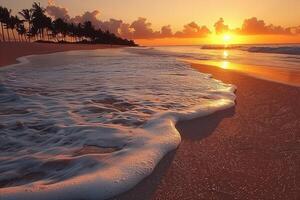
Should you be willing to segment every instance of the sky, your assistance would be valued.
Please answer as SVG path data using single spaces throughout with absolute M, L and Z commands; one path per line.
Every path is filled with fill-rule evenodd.
M 132 38 L 139 41 L 144 44 L 182 44 L 205 43 L 221 43 L 225 34 L 230 34 L 231 43 L 270 43 L 293 42 L 300 42 L 299 34 L 294 34 L 300 32 L 300 0 L 211 0 L 84 0 L 55 0 L 50 2 L 52 9 L 52 14 L 57 16 L 57 11 L 64 8 L 68 16 L 71 20 L 75 20 L 75 15 L 78 22 L 85 19 L 93 21 L 101 28 L 106 28 L 113 32 L 116 31 L 119 33 L 122 26 L 123 32 L 119 34 L 124 37 Z M 32 4 L 33 0 L 0 0 L 0 5 L 8 7 L 15 11 L 28 7 Z M 46 8 L 49 4 L 49 0 L 40 0 L 39 2 Z M 217 35 L 215 23 L 221 21 L 218 27 L 220 31 Z M 112 18 L 118 20 L 122 20 L 122 23 L 114 21 L 108 21 Z M 287 31 L 282 30 L 293 27 Z M 136 33 L 130 33 L 127 31 L 133 31 Z

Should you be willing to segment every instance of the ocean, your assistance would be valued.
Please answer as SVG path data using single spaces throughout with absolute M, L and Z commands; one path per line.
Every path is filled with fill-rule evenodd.
M 175 127 L 176 122 L 203 116 L 235 106 L 235 85 L 226 84 L 194 69 L 181 59 L 218 61 L 227 60 L 236 63 L 282 67 L 295 70 L 299 70 L 299 45 L 291 46 L 236 46 L 226 50 L 213 46 L 148 47 L 92 50 L 88 51 L 73 51 L 19 58 L 20 63 L 0 69 L 0 200 L 13 199 L 31 200 L 40 199 L 103 199 L 112 197 L 130 189 L 150 174 L 165 154 L 177 148 L 182 138 Z
M 224 46 L 216 45 L 210 45 L 188 46 L 180 46 L 160 47 L 156 48 L 164 52 L 171 52 L 174 56 L 181 57 L 185 59 L 190 59 L 204 61 L 214 61 L 218 62 L 222 61 L 226 61 L 237 64 L 251 65 L 267 67 L 288 69 L 293 70 L 300 70 L 300 44 L 283 44 L 279 45 L 231 45 L 224 49 Z

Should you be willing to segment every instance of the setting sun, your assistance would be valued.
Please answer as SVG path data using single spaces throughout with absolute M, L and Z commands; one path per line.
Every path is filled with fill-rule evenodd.
M 231 43 L 230 42 L 232 38 L 232 35 L 228 34 L 224 34 L 223 36 L 223 40 L 225 44 Z
M 226 33 L 224 34 L 212 34 L 209 36 L 209 40 L 210 44 L 227 45 L 236 44 L 247 43 L 248 38 L 247 38 L 244 36 L 237 34 L 230 33 Z

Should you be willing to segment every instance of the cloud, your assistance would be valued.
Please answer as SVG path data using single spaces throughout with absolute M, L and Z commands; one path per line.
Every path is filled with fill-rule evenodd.
M 225 19 L 221 18 L 214 24 L 216 34 L 220 34 L 225 33 L 229 31 L 229 26 L 224 24 L 224 20 Z
M 70 18 L 69 14 L 68 13 L 68 9 L 65 8 L 54 4 L 56 3 L 52 0 L 48 0 L 48 6 L 46 7 L 46 11 L 51 17 L 56 18 L 54 19 L 61 18 L 67 20 L 71 19 Z
M 111 19 L 107 21 L 103 21 L 99 19 L 100 14 L 100 10 L 88 11 L 84 12 L 82 15 L 78 15 L 72 18 L 69 15 L 67 9 L 56 5 L 52 2 L 47 8 L 47 13 L 54 18 L 63 18 L 69 21 L 77 24 L 79 23 L 83 23 L 86 21 L 91 21 L 91 22 L 95 28 L 99 28 L 104 31 L 109 31 L 117 35 L 125 38 L 134 39 L 151 39 L 173 37 L 204 37 L 210 33 L 209 29 L 205 26 L 201 27 L 194 22 L 185 25 L 183 30 L 173 34 L 172 30 L 170 25 L 162 26 L 159 32 L 152 29 L 152 23 L 148 22 L 146 18 L 140 17 L 131 23 L 126 23 L 121 20 Z
M 55 4 L 54 0 L 48 0 L 48 4 L 49 6 L 54 5 L 55 5 Z
M 238 32 L 241 34 L 251 35 L 262 34 L 291 34 L 291 32 L 288 28 L 284 28 L 281 26 L 275 26 L 271 24 L 269 25 L 265 25 L 267 24 L 263 21 L 265 20 L 260 20 L 255 17 L 251 18 L 244 20 L 242 27 Z
M 125 38 L 133 39 L 133 30 L 134 29 L 130 28 L 130 24 L 126 23 L 122 23 L 119 28 L 119 36 L 121 36 Z
M 100 13 L 100 11 L 96 10 L 95 10 L 91 12 L 89 11 L 87 11 L 81 15 L 78 15 L 70 19 L 71 22 L 79 24 L 77 23 L 84 23 L 86 21 L 90 21 L 93 25 L 94 26 L 98 28 L 100 28 L 101 21 L 97 19 L 97 17 Z
M 99 10 L 95 10 L 91 12 L 89 11 L 87 11 L 81 15 L 78 15 L 73 18 L 70 19 L 70 21 L 77 24 L 79 23 L 83 23 L 86 21 L 91 21 L 91 22 L 95 28 L 99 29 L 99 28 L 104 31 L 109 31 L 119 36 L 121 36 L 121 31 L 123 35 L 124 34 L 129 35 L 128 29 L 128 28 L 125 23 L 121 20 L 113 19 L 111 19 L 107 21 L 102 21 L 98 19 L 100 12 Z
M 174 37 L 179 38 L 192 38 L 203 37 L 207 36 L 210 32 L 210 30 L 205 26 L 200 26 L 194 22 L 185 25 L 182 31 L 179 31 L 174 34 L 170 25 L 166 25 L 161 27 L 160 31 L 155 31 L 152 29 L 152 25 L 149 21 L 148 23 L 146 18 L 141 17 L 129 24 L 122 24 L 123 28 L 122 26 L 120 33 L 121 36 L 136 39 L 147 39 L 168 38 Z
M 167 37 L 165 38 L 169 37 L 172 37 L 173 35 L 172 30 L 170 25 L 165 25 L 167 26 L 163 26 L 161 29 L 161 34 L 160 32 L 161 37 Z
M 159 37 L 160 33 L 159 31 L 154 31 L 151 26 L 153 25 L 149 22 L 147 22 L 147 19 L 142 17 L 139 17 L 139 18 L 131 23 L 130 27 L 132 30 L 133 38 L 138 39 L 144 39 L 155 38 Z
M 170 25 L 163 26 L 160 31 L 154 31 L 152 28 L 152 24 L 149 22 L 147 22 L 147 18 L 139 17 L 138 19 L 134 21 L 130 24 L 124 23 L 120 24 L 119 31 L 119 35 L 123 37 L 134 39 L 151 39 L 162 38 L 173 37 L 173 35 L 172 30 Z
M 171 26 L 169 25 L 162 26 L 158 32 L 152 28 L 152 23 L 148 21 L 145 17 L 140 17 L 135 20 L 131 23 L 127 23 L 121 20 L 115 19 L 110 19 L 105 21 L 99 20 L 101 12 L 99 10 L 89 11 L 84 12 L 82 15 L 78 15 L 74 17 L 69 16 L 68 9 L 61 6 L 55 4 L 54 0 L 49 0 L 46 9 L 48 15 L 55 19 L 58 18 L 62 18 L 70 22 L 77 23 L 83 23 L 86 21 L 91 21 L 91 22 L 95 28 L 100 29 L 104 31 L 108 31 L 124 38 L 135 39 L 146 39 L 169 38 L 196 38 L 205 37 L 212 33 L 206 26 L 200 26 L 195 22 L 191 22 L 185 25 L 182 30 L 173 33 Z M 215 30 L 216 34 L 221 34 L 229 31 L 230 32 L 247 35 L 264 34 L 300 34 L 300 26 L 285 28 L 281 26 L 275 26 L 271 24 L 267 25 L 264 21 L 254 17 L 244 20 L 242 27 L 232 30 L 225 23 L 223 18 L 220 18 L 214 25 Z
M 286 29 L 288 31 L 292 34 L 300 34 L 300 26 L 295 26 L 297 27 L 290 27 Z
M 181 31 L 176 32 L 174 35 L 174 37 L 185 38 L 191 38 L 204 37 L 211 33 L 209 29 L 205 26 L 200 26 L 194 22 L 191 22 L 191 23 L 184 25 L 184 29 Z
M 105 22 L 99 21 L 99 25 L 102 30 L 107 30 L 111 32 L 116 34 L 120 34 L 120 28 L 123 23 L 123 21 L 121 20 L 111 19 L 108 21 L 103 21 Z

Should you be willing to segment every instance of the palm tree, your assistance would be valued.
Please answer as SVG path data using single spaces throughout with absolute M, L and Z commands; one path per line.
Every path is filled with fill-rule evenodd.
M 76 25 L 73 23 L 69 24 L 68 25 L 68 29 L 67 27 L 68 31 L 68 35 L 70 36 L 71 40 L 71 42 L 76 41 Z
M 82 24 L 80 22 L 79 24 L 69 23 L 60 18 L 53 20 L 45 14 L 46 10 L 38 3 L 34 2 L 31 9 L 24 9 L 19 12 L 19 15 L 23 17 L 21 21 L 17 16 L 11 16 L 11 11 L 6 8 L 0 6 L 0 20 L 2 31 L 2 40 L 5 41 L 4 26 L 7 30 L 7 37 L 10 42 L 10 30 L 13 36 L 15 42 L 16 40 L 15 33 L 17 32 L 19 37 L 18 40 L 23 42 L 23 37 L 27 34 L 29 41 L 32 36 L 37 40 L 41 39 L 45 39 L 45 30 L 48 42 L 49 41 L 54 38 L 59 42 L 67 42 L 67 39 L 72 42 L 96 43 L 115 44 L 129 45 L 133 46 L 135 45 L 134 41 L 125 39 L 118 37 L 114 34 L 108 31 L 103 31 L 100 29 L 96 29 L 90 21 L 87 21 Z M 24 25 L 24 21 L 28 23 L 28 27 Z M 26 36 L 25 39 L 26 42 Z
M 4 31 L 4 27 L 3 24 L 5 20 L 4 21 L 5 17 L 5 8 L 1 6 L 0 7 L 0 20 L 2 35 L 2 40 L 5 41 Z
M 31 37 L 35 37 L 36 40 L 38 40 L 38 36 L 36 35 L 38 35 L 38 31 L 39 31 L 35 26 L 31 26 L 31 28 L 28 32 L 29 38 Z
M 15 35 L 14 30 L 17 26 L 17 25 L 21 23 L 20 19 L 16 16 L 11 16 L 8 21 L 6 25 L 9 30 L 10 28 L 15 42 L 16 40 L 17 42 Z
M 83 33 L 83 28 L 81 23 L 77 24 L 75 31 L 75 35 L 77 36 L 79 42 L 82 41 Z
M 16 29 L 18 33 L 20 38 L 19 39 L 20 41 L 24 41 L 23 40 L 24 35 L 28 32 L 27 31 L 23 23 L 18 23 L 17 25 L 17 29 Z M 26 38 L 25 36 L 25 41 L 27 41 Z
M 52 22 L 51 27 L 50 25 L 49 29 L 51 33 L 50 34 L 51 38 L 55 38 L 57 42 L 58 40 L 57 36 L 58 34 L 58 33 L 54 25 L 54 22 Z
M 66 36 L 68 32 L 68 24 L 66 22 L 65 23 L 63 19 L 59 18 L 53 21 L 53 28 L 55 31 L 56 35 L 60 35 L 62 37 L 62 41 L 64 41 Z M 59 42 L 59 39 L 58 40 Z
M 31 26 L 33 18 L 32 14 L 32 10 L 26 9 L 24 9 L 20 12 L 19 13 L 28 24 L 28 30 L 31 30 Z M 28 33 L 28 38 L 30 42 L 30 36 Z
M 8 28 L 7 27 L 8 22 L 9 24 L 11 10 L 6 9 L 8 8 L 2 7 L 0 9 L 0 17 L 1 25 L 2 29 L 3 41 L 5 41 L 4 33 L 4 29 L 3 25 L 4 23 L 6 30 L 7 28 L 7 33 L 8 41 L 10 41 L 10 37 Z
M 44 20 L 42 21 L 44 21 L 44 25 L 46 32 L 47 40 L 50 41 L 50 35 L 52 34 L 48 34 L 50 33 L 48 32 L 52 30 L 52 19 L 49 17 L 45 16 Z
M 40 3 L 34 2 L 31 9 L 33 18 L 32 23 L 33 21 L 33 26 L 34 26 L 38 29 L 38 33 L 39 33 L 41 39 L 45 38 L 44 37 L 44 29 L 47 28 L 46 26 L 48 19 L 46 18 L 48 18 L 45 14 L 46 10 L 45 9 L 41 7 Z
M 85 21 L 83 25 L 84 36 L 91 39 L 91 41 L 96 37 L 94 37 L 95 35 L 95 30 L 91 22 L 92 21 Z

